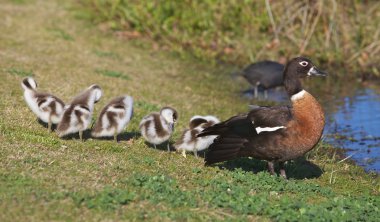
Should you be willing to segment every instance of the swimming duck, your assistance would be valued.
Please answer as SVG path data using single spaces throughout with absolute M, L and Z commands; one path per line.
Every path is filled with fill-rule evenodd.
M 326 73 L 317 69 L 313 63 L 308 59 L 303 57 L 297 57 L 288 62 L 284 70 L 284 85 L 293 106 L 256 107 L 252 107 L 249 113 L 232 117 L 225 121 L 205 129 L 198 137 L 213 135 L 218 136 L 210 146 L 206 155 L 205 164 L 207 165 L 240 157 L 253 157 L 259 159 L 268 161 L 268 169 L 271 174 L 274 174 L 274 162 L 279 162 L 281 176 L 286 177 L 284 166 L 285 161 L 294 159 L 303 155 L 312 149 L 318 142 L 321 138 L 325 123 L 324 113 L 321 106 L 313 96 L 303 89 L 300 78 L 308 76 L 326 76 Z
M 178 115 L 177 111 L 173 108 L 169 107 L 163 107 L 158 114 L 158 112 L 154 112 L 144 117 L 141 121 L 139 125 L 140 130 L 142 135 L 145 139 L 145 140 L 154 145 L 154 148 L 156 148 L 156 145 L 162 144 L 163 142 L 168 141 L 171 136 L 174 131 L 174 125 L 178 119 Z M 166 146 L 170 153 L 169 141 Z
M 130 121 L 132 117 L 133 111 L 133 100 L 131 96 L 127 95 L 115 98 L 108 103 L 102 110 L 100 114 L 92 131 L 92 137 L 102 137 L 113 136 L 115 141 L 117 141 L 117 135 L 123 131 L 126 126 Z
M 39 119 L 48 124 L 48 131 L 51 131 L 52 124 L 56 124 L 60 122 L 63 112 L 65 105 L 63 101 L 55 96 L 50 94 L 41 92 L 37 92 L 37 84 L 35 80 L 31 77 L 27 77 L 22 80 L 21 84 L 24 91 L 24 98 L 27 104 L 32 111 L 36 114 Z
M 186 158 L 186 151 L 192 151 L 197 158 L 197 152 L 208 148 L 213 141 L 217 136 L 213 136 L 197 137 L 197 136 L 202 130 L 215 124 L 220 122 L 220 120 L 214 116 L 202 116 L 196 115 L 191 118 L 189 124 L 189 128 L 184 131 L 180 139 L 176 142 L 175 147 L 177 151 L 182 151 L 182 155 Z
M 58 136 L 62 137 L 66 135 L 74 133 L 79 132 L 79 136 L 81 141 L 83 136 L 83 131 L 87 129 L 91 122 L 91 119 L 95 103 L 99 101 L 102 95 L 102 89 L 97 85 L 92 85 L 75 97 L 70 104 L 65 110 L 63 114 L 62 119 L 57 128 Z
M 264 60 L 250 65 L 243 69 L 242 75 L 254 88 L 254 94 L 255 98 L 258 98 L 258 89 L 259 87 L 264 89 L 264 97 L 267 98 L 267 89 L 274 88 L 283 85 L 283 75 L 284 65 L 274 61 Z

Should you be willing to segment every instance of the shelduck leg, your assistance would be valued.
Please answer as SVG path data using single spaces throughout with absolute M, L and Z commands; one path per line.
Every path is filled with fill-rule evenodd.
M 279 162 L 280 171 L 280 175 L 285 179 L 287 179 L 286 173 L 285 170 L 284 162 Z
M 154 149 L 158 149 L 156 147 L 156 144 L 152 144 L 154 145 Z
M 274 168 L 274 164 L 273 161 L 268 161 L 268 170 L 272 176 L 273 175 L 275 174 Z
M 185 159 L 186 157 L 186 152 L 183 148 L 182 153 L 182 155 Z

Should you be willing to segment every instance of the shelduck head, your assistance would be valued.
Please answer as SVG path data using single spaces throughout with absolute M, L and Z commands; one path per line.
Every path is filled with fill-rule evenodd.
M 289 61 L 286 66 L 284 72 L 284 76 L 291 75 L 295 75 L 299 78 L 302 78 L 310 76 L 327 76 L 327 73 L 318 69 L 312 62 L 310 59 L 303 57 L 296 57 Z
M 290 97 L 302 91 L 303 90 L 302 85 L 299 79 L 302 78 L 312 76 L 327 76 L 327 73 L 318 69 L 312 62 L 310 59 L 303 57 L 297 57 L 292 59 L 287 63 L 287 64 L 284 70 L 283 76 L 284 86 Z

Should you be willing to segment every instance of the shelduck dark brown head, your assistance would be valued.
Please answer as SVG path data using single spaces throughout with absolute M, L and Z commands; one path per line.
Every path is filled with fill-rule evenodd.
M 324 114 L 321 106 L 314 97 L 303 89 L 300 78 L 311 76 L 326 76 L 327 74 L 317 69 L 315 65 L 308 59 L 303 57 L 298 57 L 289 61 L 284 70 L 283 76 L 285 88 L 291 100 L 291 106 L 281 106 L 265 107 L 255 106 L 249 113 L 242 115 L 234 116 L 225 121 L 205 129 L 199 136 L 217 135 L 218 136 L 211 145 L 206 155 L 205 162 L 206 165 L 242 157 L 253 157 L 259 159 L 268 161 L 268 168 L 271 174 L 274 174 L 274 162 L 279 162 L 281 175 L 286 178 L 284 166 L 284 162 L 302 156 L 313 148 L 321 138 L 325 122 Z

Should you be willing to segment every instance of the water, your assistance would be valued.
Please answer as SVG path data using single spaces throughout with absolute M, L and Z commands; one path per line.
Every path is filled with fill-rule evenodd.
M 328 102 L 336 104 L 336 112 L 327 112 L 327 118 L 325 130 L 325 141 L 337 146 L 347 149 L 347 155 L 352 156 L 351 158 L 356 161 L 358 165 L 363 166 L 366 170 L 380 172 L 380 94 L 371 89 L 356 89 L 353 95 L 340 97 Z
M 372 87 L 364 87 L 355 83 L 332 80 L 318 80 L 314 79 L 305 83 L 305 88 L 315 96 L 324 108 L 326 116 L 326 124 L 323 137 L 325 141 L 337 147 L 344 148 L 347 155 L 359 165 L 363 167 L 368 171 L 380 172 L 380 89 Z M 277 89 L 268 90 L 268 100 L 275 101 L 281 103 L 288 103 L 288 99 L 286 93 L 282 88 Z M 246 91 L 242 96 L 251 100 L 253 97 L 252 92 Z

